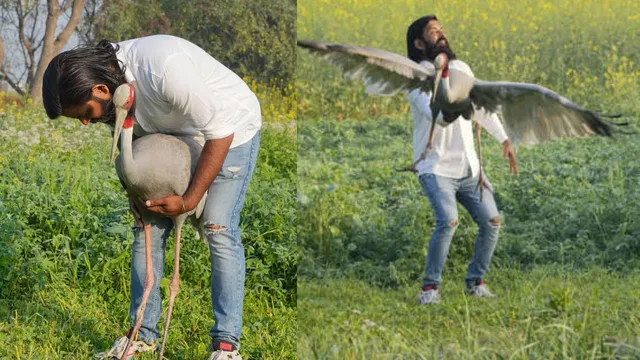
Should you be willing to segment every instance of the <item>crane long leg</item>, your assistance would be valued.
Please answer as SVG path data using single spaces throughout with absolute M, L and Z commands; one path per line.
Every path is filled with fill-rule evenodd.
M 169 286 L 170 292 L 169 298 L 169 302 L 164 331 L 161 347 L 160 349 L 159 360 L 162 360 L 169 327 L 170 321 L 172 315 L 172 311 L 175 299 L 179 290 L 179 276 L 180 242 L 180 237 L 182 224 L 176 224 L 175 237 L 175 247 L 174 270 L 174 274 Z
M 431 150 L 433 146 L 434 128 L 435 130 L 436 117 L 438 116 L 437 112 L 436 114 L 433 114 L 433 118 L 431 122 L 429 136 L 427 147 L 427 149 Z M 425 150 L 425 154 L 426 152 L 428 150 Z
M 144 226 L 145 238 L 146 266 L 146 270 L 143 294 L 140 304 L 136 312 L 134 327 L 130 334 L 125 351 L 122 356 L 121 360 L 126 359 L 132 343 L 132 340 L 137 337 L 137 334 L 142 324 L 144 313 L 151 290 L 154 284 L 154 279 L 152 258 L 151 225 L 145 224 Z
M 411 165 L 407 167 L 396 170 L 399 171 L 406 171 L 417 172 L 415 166 L 421 161 L 425 159 L 427 155 L 429 150 L 433 149 L 433 141 L 435 125 L 435 120 L 438 115 L 439 110 L 433 113 L 432 123 L 431 121 L 430 129 L 427 146 L 421 155 L 418 160 L 417 160 Z
M 476 191 L 477 190 L 479 186 L 480 195 L 480 200 L 482 203 L 483 199 L 483 187 L 485 186 L 482 169 L 482 161 L 481 140 L 481 128 L 479 123 L 476 123 L 476 131 L 478 147 L 479 167 L 480 169 L 479 174 L 479 178 L 478 183 L 476 187 Z

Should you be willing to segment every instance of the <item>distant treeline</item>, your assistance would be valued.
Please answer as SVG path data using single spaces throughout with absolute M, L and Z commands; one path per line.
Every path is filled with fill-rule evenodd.
M 87 1 L 84 21 L 79 30 L 84 42 L 96 42 L 103 38 L 115 42 L 138 37 L 161 33 L 179 36 L 194 42 L 241 76 L 274 86 L 286 91 L 287 85 L 293 83 L 296 65 L 294 40 L 295 36 L 296 4 L 295 0 L 168 0 L 161 1 L 147 0 L 132 2 L 128 0 L 100 1 Z

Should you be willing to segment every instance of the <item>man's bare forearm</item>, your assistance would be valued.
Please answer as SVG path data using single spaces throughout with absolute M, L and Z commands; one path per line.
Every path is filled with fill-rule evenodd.
M 187 211 L 191 210 L 196 207 L 202 197 L 222 167 L 225 159 L 228 152 L 234 136 L 233 134 L 224 138 L 209 140 L 205 143 L 192 181 L 189 187 L 183 196 L 185 207 Z

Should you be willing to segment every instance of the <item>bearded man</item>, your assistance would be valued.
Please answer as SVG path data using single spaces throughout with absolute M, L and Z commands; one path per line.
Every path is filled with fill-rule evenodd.
M 167 35 L 156 35 L 114 43 L 104 40 L 93 46 L 83 46 L 57 55 L 50 63 L 44 75 L 43 90 L 43 104 L 49 118 L 54 119 L 61 116 L 77 119 L 84 125 L 103 123 L 114 127 L 115 109 L 112 98 L 117 87 L 126 82 L 136 88 L 136 99 L 134 137 L 155 133 L 192 136 L 204 143 L 193 179 L 184 195 L 147 200 L 147 210 L 166 216 L 159 217 L 151 224 L 154 283 L 144 314 L 142 326 L 133 342 L 129 354 L 123 354 L 128 340 L 127 334 L 117 338 L 110 350 L 96 355 L 97 359 L 130 358 L 137 353 L 155 351 L 160 333 L 156 326 L 161 314 L 160 281 L 163 277 L 165 245 L 173 224 L 170 217 L 193 210 L 207 192 L 207 199 L 203 214 L 203 229 L 210 251 L 212 307 L 215 323 L 210 330 L 212 353 L 208 360 L 232 359 L 241 360 L 239 352 L 244 294 L 245 260 L 239 224 L 246 192 L 256 165 L 262 120 L 260 105 L 256 96 L 242 79 L 199 47 L 184 39 Z M 131 210 L 139 225 L 134 228 L 135 238 L 132 250 L 130 319 L 133 325 L 136 311 L 142 298 L 146 270 L 145 243 L 139 213 L 134 203 L 130 200 Z
M 413 150 L 414 170 L 435 214 L 436 226 L 429 242 L 425 275 L 419 297 L 420 304 L 439 304 L 443 268 L 454 233 L 458 225 L 458 216 L 456 200 L 466 208 L 478 226 L 478 234 L 475 240 L 474 254 L 469 264 L 465 280 L 467 292 L 470 296 L 493 297 L 483 279 L 491 261 L 498 238 L 501 220 L 493 195 L 493 190 L 486 174 L 481 174 L 478 157 L 473 146 L 472 122 L 460 115 L 440 111 L 434 120 L 434 110 L 431 106 L 431 94 L 416 88 L 408 94 L 414 126 L 413 135 Z M 456 58 L 442 27 L 436 16 L 430 15 L 418 19 L 409 26 L 407 33 L 408 58 L 418 63 L 433 62 L 438 54 L 445 53 L 449 59 L 448 67 L 473 75 L 469 66 Z M 516 157 L 509 140 L 498 117 L 481 109 L 474 109 L 472 120 L 478 123 L 503 145 L 503 155 L 509 159 L 512 169 L 516 170 Z M 436 120 L 432 147 L 424 158 L 420 160 L 427 143 L 430 126 Z M 484 196 L 480 196 L 480 190 L 477 186 L 480 176 L 484 176 L 485 189 Z

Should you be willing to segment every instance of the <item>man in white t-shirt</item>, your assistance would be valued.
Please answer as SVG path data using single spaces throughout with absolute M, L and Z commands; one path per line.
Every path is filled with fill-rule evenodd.
M 475 296 L 493 296 L 484 283 L 483 277 L 490 263 L 497 241 L 501 221 L 493 195 L 493 191 L 486 174 L 482 174 L 487 185 L 482 201 L 477 186 L 481 170 L 478 158 L 474 148 L 472 123 L 459 114 L 441 113 L 437 115 L 432 147 L 424 159 L 418 162 L 427 145 L 430 127 L 433 117 L 433 111 L 430 104 L 432 94 L 416 89 L 408 94 L 414 124 L 413 137 L 413 149 L 414 167 L 422 187 L 430 202 L 435 214 L 436 227 L 429 243 L 425 274 L 419 299 L 420 304 L 431 304 L 440 302 L 439 290 L 442 272 L 452 238 L 458 225 L 457 200 L 469 211 L 479 228 L 472 257 L 465 279 L 468 294 Z M 448 67 L 472 74 L 468 64 L 456 59 L 439 22 L 435 16 L 425 16 L 412 23 L 407 32 L 408 55 L 414 62 L 433 61 L 438 54 L 445 53 L 450 60 Z M 515 154 L 500 121 L 495 114 L 476 109 L 472 119 L 481 125 L 502 144 L 505 157 L 509 158 L 511 169 L 517 171 Z
M 261 122 L 260 105 L 255 95 L 238 76 L 197 46 L 183 39 L 166 35 L 156 35 L 112 44 L 104 40 L 96 46 L 83 47 L 61 53 L 52 60 L 44 74 L 43 103 L 49 117 L 53 119 L 61 115 L 79 119 L 84 125 L 101 122 L 113 126 L 115 119 L 115 108 L 111 99 L 116 88 L 127 81 L 136 87 L 135 125 L 134 132 L 136 137 L 154 133 L 195 136 L 204 144 L 193 180 L 184 195 L 149 200 L 146 206 L 150 210 L 169 217 L 194 209 L 207 190 L 207 200 L 203 215 L 203 230 L 208 242 L 211 258 L 212 306 L 216 324 L 210 329 L 212 354 L 210 359 L 242 359 L 237 352 L 240 341 L 245 273 L 244 251 L 239 228 L 239 215 L 244 203 L 245 194 L 255 166 L 259 145 Z M 143 324 L 129 354 L 154 350 L 159 336 L 157 325 L 161 315 L 160 281 L 163 277 L 165 244 L 173 224 L 168 217 L 152 224 L 152 251 L 155 282 L 145 311 Z M 132 323 L 142 296 L 145 274 L 145 253 L 144 234 L 138 225 L 133 243 L 130 316 Z M 128 340 L 124 336 L 117 339 L 110 351 L 99 354 L 99 358 L 121 357 Z M 134 204 L 130 202 L 135 217 L 140 218 Z

